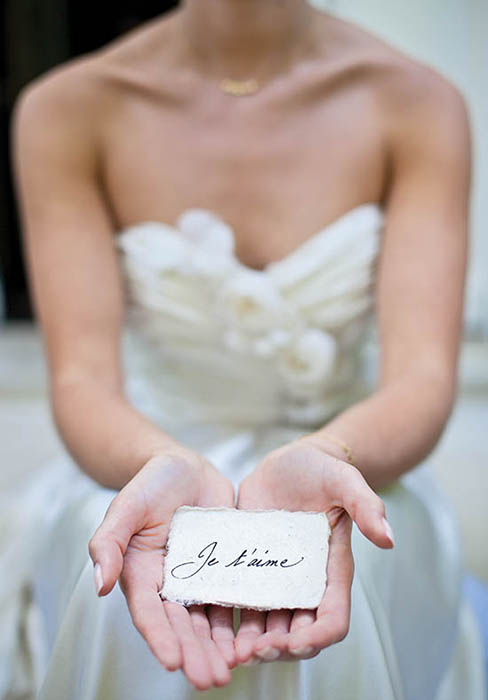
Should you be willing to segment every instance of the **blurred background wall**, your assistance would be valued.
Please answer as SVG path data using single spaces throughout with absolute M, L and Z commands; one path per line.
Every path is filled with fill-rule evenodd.
M 488 582 L 488 556 L 485 543 L 488 521 L 485 495 L 488 491 L 488 447 L 485 436 L 488 419 L 488 273 L 488 239 L 486 232 L 488 217 L 488 24 L 488 0 L 374 0 L 309 0 L 317 5 L 365 27 L 401 49 L 438 69 L 455 83 L 466 97 L 472 120 L 474 145 L 473 195 L 471 205 L 471 241 L 465 312 L 465 332 L 460 364 L 460 396 L 443 437 L 429 459 L 458 514 L 469 568 Z M 23 85 L 52 66 L 102 45 L 133 26 L 174 6 L 177 2 L 158 0 L 120 0 L 116 3 L 97 3 L 93 0 L 3 0 L 0 18 L 0 235 L 0 317 L 3 321 L 0 337 L 0 443 L 4 457 L 0 479 L 0 488 L 9 488 L 60 451 L 61 447 L 53 428 L 47 401 L 47 384 L 40 337 L 36 325 L 31 322 L 32 312 L 25 280 L 17 218 L 10 176 L 9 148 L 9 116 L 15 97 Z M 373 384 L 377 366 L 377 348 L 373 337 L 366 351 L 365 369 Z

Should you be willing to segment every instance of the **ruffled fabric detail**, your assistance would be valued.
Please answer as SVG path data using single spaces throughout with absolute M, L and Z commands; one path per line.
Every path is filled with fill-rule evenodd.
M 235 255 L 235 237 L 233 229 L 212 211 L 200 208 L 188 208 L 178 218 L 174 226 L 158 221 L 142 222 L 121 230 L 115 242 L 121 254 L 128 296 L 130 325 L 145 336 L 162 365 L 169 362 L 173 376 L 173 396 L 191 394 L 195 402 L 195 391 L 186 392 L 184 386 L 190 376 L 195 382 L 195 368 L 212 372 L 216 355 L 221 358 L 220 366 L 227 382 L 237 382 L 246 371 L 245 365 L 251 366 L 253 381 L 258 377 L 261 385 L 254 398 L 274 406 L 268 414 L 270 420 L 306 424 L 325 417 L 350 396 L 351 386 L 357 373 L 357 350 L 365 334 L 371 314 L 374 265 L 378 253 L 383 214 L 378 204 L 368 203 L 355 208 L 316 233 L 287 256 L 259 271 L 242 264 Z M 212 401 L 206 396 L 207 418 L 212 412 Z M 227 407 L 229 419 L 233 417 L 232 401 Z M 163 372 L 153 382 L 164 382 Z M 175 388 L 174 374 L 181 379 Z M 229 402 L 229 393 L 220 396 Z

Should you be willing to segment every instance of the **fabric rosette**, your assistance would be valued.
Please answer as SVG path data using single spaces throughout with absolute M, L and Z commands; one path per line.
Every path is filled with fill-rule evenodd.
M 277 357 L 277 368 L 288 394 L 292 397 L 299 399 L 307 399 L 321 395 L 332 375 L 336 365 L 337 353 L 337 342 L 334 336 L 326 330 L 314 327 L 306 327 L 302 332 L 293 337 L 289 343 L 281 349 Z
M 174 226 L 158 221 L 148 221 L 130 226 L 123 230 L 117 243 L 118 247 L 126 253 L 127 264 L 131 273 L 144 270 L 149 273 L 161 273 L 160 277 L 175 278 L 179 275 L 184 276 L 201 275 L 211 278 L 226 274 L 236 266 L 234 254 L 234 237 L 232 229 L 220 219 L 205 209 L 192 208 L 184 211 L 178 218 Z
M 139 271 L 145 271 L 149 273 L 156 273 L 167 270 L 180 269 L 184 267 L 188 252 L 186 243 L 175 231 L 174 227 L 158 222 L 148 221 L 128 227 L 121 233 L 117 241 L 117 247 L 125 253 L 125 267 L 130 274 L 137 277 Z
M 269 277 L 258 271 L 240 266 L 234 275 L 227 277 L 219 288 L 216 299 L 216 306 L 225 326 L 223 334 L 225 343 L 229 348 L 244 352 L 248 351 L 264 357 L 273 355 L 277 349 L 288 343 L 299 321 L 296 311 L 292 305 L 282 297 L 281 293 Z
M 176 226 L 188 246 L 187 265 L 187 272 L 212 277 L 218 277 L 222 274 L 227 274 L 236 266 L 237 262 L 234 255 L 235 240 L 232 228 L 217 216 L 208 210 L 201 208 L 191 208 L 184 211 L 177 219 Z
M 213 314 L 213 297 L 221 279 L 232 273 L 236 265 L 233 232 L 224 222 L 207 210 L 194 208 L 185 210 L 178 218 L 175 226 L 157 221 L 146 221 L 124 229 L 117 242 L 117 246 L 125 253 L 123 262 L 127 277 L 131 300 L 139 307 L 137 317 L 143 317 L 145 309 L 156 310 L 164 315 L 167 333 L 177 332 L 189 335 L 214 333 L 219 325 Z M 152 325 L 159 326 L 159 317 Z

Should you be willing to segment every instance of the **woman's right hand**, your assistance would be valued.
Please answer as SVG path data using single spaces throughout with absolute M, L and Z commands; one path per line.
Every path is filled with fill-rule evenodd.
M 193 451 L 182 446 L 172 446 L 149 460 L 133 478 L 124 486 L 111 503 L 102 522 L 90 540 L 89 551 L 94 564 L 95 583 L 98 595 L 103 596 L 111 591 L 118 580 L 126 599 L 133 622 L 158 660 L 169 670 L 182 669 L 191 683 L 199 690 L 226 685 L 231 679 L 230 669 L 236 665 L 234 646 L 233 610 L 229 607 L 194 605 L 187 607 L 171 601 L 162 601 L 159 594 L 163 581 L 163 549 L 166 543 L 173 513 L 181 505 L 212 507 L 217 506 L 235 507 L 235 495 L 232 483 L 204 458 Z

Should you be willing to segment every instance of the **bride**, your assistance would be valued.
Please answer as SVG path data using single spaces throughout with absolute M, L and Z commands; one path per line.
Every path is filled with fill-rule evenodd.
M 47 465 L 9 512 L 13 546 L 5 555 L 9 632 L 2 676 L 4 697 L 25 697 L 29 689 L 44 699 L 100 700 L 192 697 L 204 690 L 226 698 L 373 700 L 482 700 L 479 630 L 460 592 L 463 561 L 455 517 L 423 461 L 437 443 L 454 405 L 467 247 L 470 174 L 470 131 L 466 107 L 457 89 L 439 74 L 353 24 L 298 0 L 184 0 L 181 6 L 130 31 L 99 49 L 58 66 L 24 87 L 15 104 L 12 137 L 15 178 L 31 288 L 45 343 L 53 418 L 67 449 L 60 459 Z M 161 599 L 164 547 L 172 514 L 179 505 L 326 511 L 332 528 L 326 593 L 317 610 L 234 610 L 213 605 L 184 606 Z M 374 314 L 379 327 L 380 367 L 377 387 L 370 394 L 361 380 L 361 350 Z

